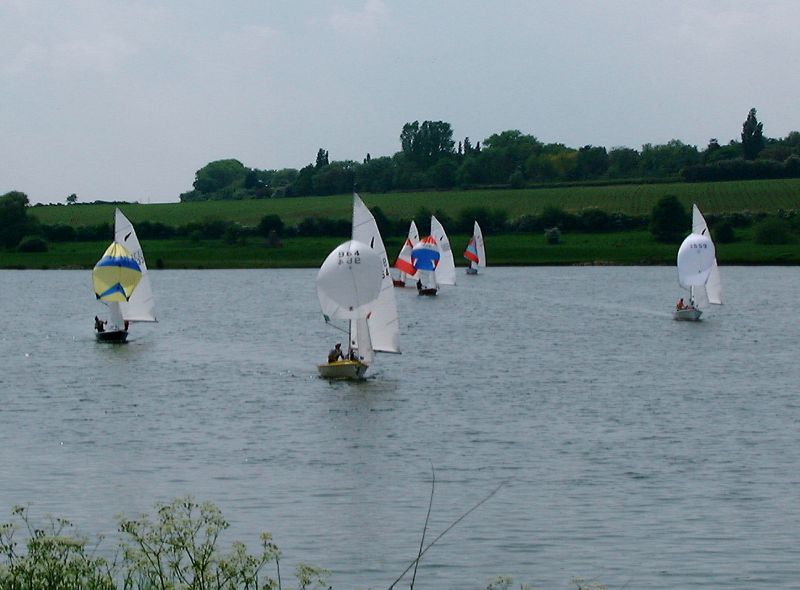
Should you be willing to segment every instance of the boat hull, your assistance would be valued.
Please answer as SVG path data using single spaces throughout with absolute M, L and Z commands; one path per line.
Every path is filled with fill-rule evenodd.
M 95 334 L 97 342 L 121 343 L 125 343 L 127 340 L 128 332 L 124 330 L 112 330 L 110 331 L 98 332 Z
M 358 361 L 348 360 L 342 360 L 317 366 L 321 378 L 330 379 L 344 379 L 357 380 L 364 379 L 368 366 Z
M 694 308 L 690 309 L 675 310 L 673 313 L 673 319 L 680 321 L 699 321 L 702 314 L 701 310 Z

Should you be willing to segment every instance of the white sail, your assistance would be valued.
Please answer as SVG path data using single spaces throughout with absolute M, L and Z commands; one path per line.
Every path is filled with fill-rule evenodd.
M 128 301 L 121 304 L 121 312 L 124 319 L 130 322 L 156 322 L 155 303 L 143 252 L 132 224 L 118 208 L 115 211 L 115 236 L 114 241 L 124 246 L 138 263 L 142 272 L 142 277 L 136 289 Z
M 418 279 L 421 285 L 421 289 L 438 289 L 439 286 L 436 279 L 436 275 L 435 271 L 431 271 L 420 270 L 418 273 Z
M 318 297 L 323 314 L 328 319 L 354 320 L 367 317 L 381 291 L 383 266 L 378 254 L 362 242 L 351 240 L 340 245 L 331 252 L 323 263 L 318 273 L 316 283 Z
M 693 204 L 692 211 L 692 233 L 700 235 L 709 234 L 707 224 L 704 218 L 696 204 Z
M 722 304 L 721 287 L 721 281 L 718 266 L 715 258 L 714 259 L 708 279 L 705 285 L 705 293 L 708 303 L 715 304 Z M 696 204 L 693 204 L 692 219 L 692 232 L 696 234 L 705 235 L 711 239 L 706 221 Z
M 370 365 L 374 360 L 374 349 L 372 344 L 370 330 L 367 317 L 350 321 L 350 348 L 357 351 L 359 361 L 366 365 Z
M 722 304 L 721 281 L 718 266 L 715 259 L 710 273 L 709 274 L 709 278 L 706 284 L 706 290 L 709 303 L 720 305 Z
M 477 221 L 474 221 L 473 236 L 475 241 L 475 245 L 478 255 L 479 260 L 478 267 L 482 268 L 486 268 L 486 255 L 485 250 L 484 241 L 481 229 Z
M 685 238 L 678 251 L 677 262 L 679 284 L 684 288 L 705 285 L 708 279 L 715 260 L 715 253 L 713 243 L 708 236 L 693 233 Z
M 411 220 L 409 230 L 407 238 L 411 243 L 412 247 L 418 243 L 420 238 L 419 237 L 419 233 L 415 221 Z
M 114 331 L 123 330 L 124 326 L 124 319 L 121 310 L 122 303 L 114 301 L 105 303 L 107 304 L 109 311 L 109 318 L 107 328 L 108 331 Z
M 436 217 L 432 215 L 431 220 L 431 234 L 437 242 L 441 257 L 435 271 L 437 282 L 442 285 L 456 285 L 456 275 L 454 259 L 449 240 L 445 232 L 443 227 Z
M 374 217 L 358 195 L 354 193 L 353 202 L 352 239 L 362 242 L 370 247 L 378 254 L 383 266 L 383 277 L 381 283 L 380 293 L 376 302 L 372 307 L 368 322 L 372 344 L 374 351 L 399 353 L 399 321 L 388 259 L 382 239 Z
M 698 207 L 693 203 L 692 216 L 692 233 L 686 237 L 679 248 L 677 257 L 678 279 L 680 285 L 690 290 L 690 300 L 698 307 L 704 307 L 707 303 L 721 304 L 721 282 L 715 254 L 715 247 L 712 240 L 705 220 Z

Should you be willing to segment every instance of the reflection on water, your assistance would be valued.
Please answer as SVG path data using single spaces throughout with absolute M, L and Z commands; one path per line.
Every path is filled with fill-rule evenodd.
M 432 539 L 504 480 L 508 484 L 443 538 L 424 558 L 415 583 L 418 588 L 481 587 L 499 573 L 541 588 L 567 587 L 572 576 L 595 578 L 613 587 L 673 588 L 695 586 L 771 589 L 796 585 L 800 512 L 795 474 L 800 463 L 800 405 L 796 399 L 798 325 L 793 303 L 800 272 L 794 268 L 722 268 L 725 306 L 710 310 L 701 324 L 672 322 L 671 308 L 679 294 L 672 268 L 492 268 L 430 298 L 418 298 L 413 289 L 396 291 L 401 318 L 403 355 L 380 355 L 366 383 L 332 383 L 317 379 L 315 366 L 339 336 L 322 322 L 313 285 L 314 270 L 151 271 L 161 323 L 134 326 L 127 346 L 100 345 L 93 340 L 92 319 L 96 312 L 87 271 L 0 271 L 0 423 L 0 509 L 8 515 L 13 504 L 31 502 L 33 512 L 68 517 L 85 532 L 114 532 L 116 514 L 134 515 L 185 493 L 218 504 L 232 524 L 228 538 L 254 543 L 262 530 L 272 531 L 287 563 L 304 561 L 332 569 L 334 588 L 386 587 L 416 556 L 430 493 L 431 466 L 436 469 L 436 488 L 428 538 Z

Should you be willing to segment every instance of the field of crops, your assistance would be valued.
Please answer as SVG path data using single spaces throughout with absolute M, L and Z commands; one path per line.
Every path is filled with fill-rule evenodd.
M 368 207 L 379 206 L 388 217 L 399 219 L 410 219 L 423 207 L 433 211 L 441 210 L 456 218 L 463 209 L 479 207 L 505 211 L 510 219 L 541 212 L 545 207 L 554 206 L 573 213 L 594 207 L 610 212 L 620 212 L 631 215 L 649 215 L 658 199 L 665 195 L 676 195 L 689 209 L 693 201 L 707 214 L 747 211 L 770 213 L 800 207 L 800 179 L 708 183 L 688 183 L 564 187 L 513 190 L 509 189 L 379 194 L 361 194 Z M 264 215 L 276 214 L 289 226 L 295 225 L 305 217 L 320 217 L 348 219 L 351 213 L 350 194 L 325 197 L 287 198 L 250 201 L 217 201 L 159 204 L 125 204 L 120 206 L 134 223 L 146 220 L 176 226 L 211 220 L 227 220 L 254 227 Z M 79 226 L 112 223 L 114 205 L 79 204 L 71 206 L 53 205 L 32 207 L 29 212 L 43 223 Z

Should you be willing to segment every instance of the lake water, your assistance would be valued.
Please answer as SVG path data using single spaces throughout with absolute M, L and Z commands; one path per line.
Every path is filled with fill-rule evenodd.
M 340 335 L 323 323 L 316 299 L 313 270 L 151 271 L 161 323 L 134 326 L 128 346 L 96 344 L 91 321 L 97 311 L 87 271 L 0 271 L 0 521 L 8 521 L 13 504 L 31 503 L 32 514 L 70 518 L 83 533 L 114 533 L 117 516 L 151 512 L 154 503 L 189 494 L 216 503 L 232 525 L 222 544 L 238 539 L 254 545 L 260 531 L 271 531 L 283 553 L 284 579 L 298 560 L 331 569 L 333 588 L 386 588 L 416 555 L 431 491 L 431 467 L 436 472 L 429 541 L 504 481 L 499 492 L 444 536 L 422 559 L 416 588 L 482 588 L 497 574 L 540 588 L 570 588 L 573 575 L 596 580 L 614 588 L 718 588 L 767 589 L 800 587 L 800 375 L 799 268 L 722 267 L 725 306 L 711 308 L 700 323 L 673 322 L 670 310 L 680 295 L 673 267 L 570 267 L 566 268 L 491 268 L 427 299 L 396 288 L 404 354 L 379 356 L 365 383 L 331 383 L 317 378 L 315 367 Z

